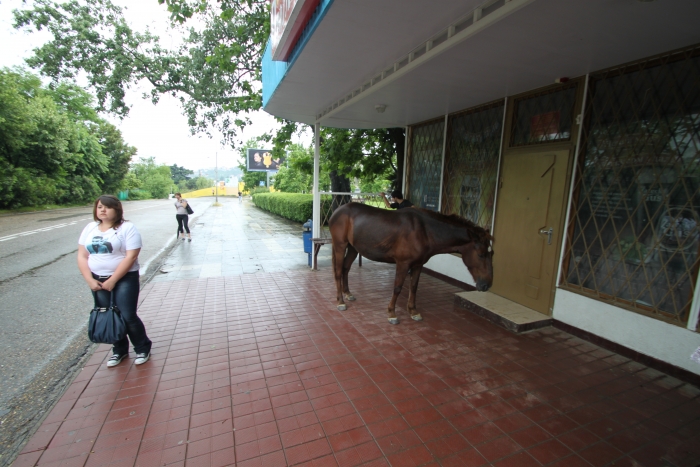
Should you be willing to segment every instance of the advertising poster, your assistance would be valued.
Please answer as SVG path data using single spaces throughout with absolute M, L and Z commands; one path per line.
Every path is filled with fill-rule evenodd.
M 248 171 L 265 171 L 276 172 L 284 163 L 284 157 L 273 159 L 271 150 L 249 148 L 247 151 L 246 165 Z

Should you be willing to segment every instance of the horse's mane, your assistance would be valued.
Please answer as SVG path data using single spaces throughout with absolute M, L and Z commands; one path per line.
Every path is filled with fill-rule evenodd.
M 493 238 L 488 230 L 475 224 L 474 222 L 454 214 L 450 214 L 448 215 L 422 208 L 415 207 L 411 208 L 419 211 L 439 221 L 444 222 L 457 227 L 465 227 L 478 243 L 488 244 Z

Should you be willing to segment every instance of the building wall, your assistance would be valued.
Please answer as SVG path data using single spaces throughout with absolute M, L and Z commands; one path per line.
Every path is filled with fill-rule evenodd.
M 700 336 L 696 332 L 595 300 L 557 287 L 552 318 L 564 323 L 586 331 L 640 353 L 668 363 L 696 374 L 700 374 L 700 366 L 691 360 L 690 356 L 700 344 Z M 470 285 L 475 285 L 474 280 L 458 256 L 447 254 L 432 257 L 424 267 Z

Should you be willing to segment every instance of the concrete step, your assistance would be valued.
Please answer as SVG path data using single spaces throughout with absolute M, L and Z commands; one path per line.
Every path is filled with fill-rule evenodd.
M 455 294 L 455 305 L 468 310 L 514 333 L 521 333 L 550 326 L 553 321 L 551 317 L 538 312 L 490 292 L 469 291 Z

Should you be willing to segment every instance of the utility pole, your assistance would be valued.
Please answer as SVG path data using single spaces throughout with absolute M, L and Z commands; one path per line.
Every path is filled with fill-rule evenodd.
M 215 184 L 215 202 L 217 206 L 218 204 L 218 152 L 216 152 L 215 155 L 215 179 L 216 177 Z

